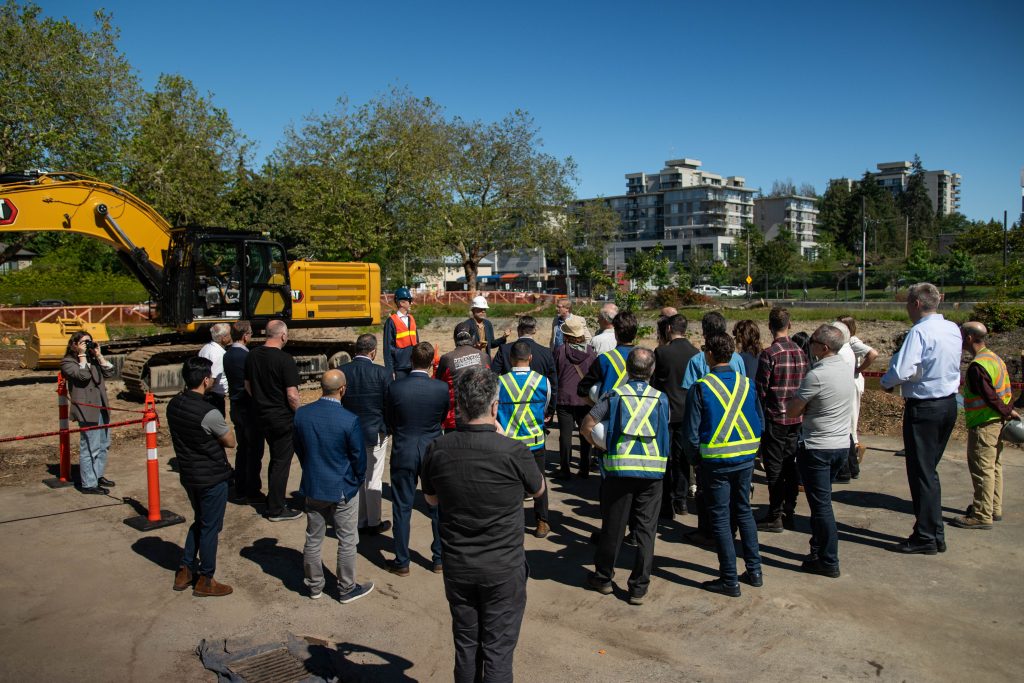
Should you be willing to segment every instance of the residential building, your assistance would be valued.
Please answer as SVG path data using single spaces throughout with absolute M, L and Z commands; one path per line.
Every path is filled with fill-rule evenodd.
M 937 215 L 947 215 L 959 211 L 961 175 L 947 170 L 938 170 L 934 171 L 925 171 L 925 185 Z M 880 186 L 885 187 L 897 197 L 907 189 L 912 170 L 912 163 L 908 161 L 877 163 L 878 172 L 872 174 Z
M 685 262 L 691 255 L 699 253 L 710 259 L 728 261 L 736 251 L 744 222 L 752 220 L 755 190 L 746 187 L 744 178 L 739 176 L 724 176 L 701 170 L 701 160 L 685 158 L 665 161 L 665 168 L 656 173 L 626 173 L 626 194 L 604 198 L 604 202 L 619 213 L 622 221 L 619 238 L 608 245 L 607 266 L 612 273 L 623 270 L 628 259 L 639 250 L 653 250 L 660 243 L 665 257 L 672 263 Z
M 31 265 L 33 260 L 37 255 L 36 253 L 25 249 L 21 249 L 0 264 L 0 274 L 5 274 L 26 268 Z M 7 248 L 8 244 L 0 242 L 0 253 L 4 252 Z
M 819 236 L 819 222 L 816 198 L 797 195 L 759 197 L 754 200 L 754 223 L 764 236 L 766 241 L 775 239 L 783 229 L 787 229 L 796 241 L 801 255 L 810 261 L 817 258 L 817 240 Z

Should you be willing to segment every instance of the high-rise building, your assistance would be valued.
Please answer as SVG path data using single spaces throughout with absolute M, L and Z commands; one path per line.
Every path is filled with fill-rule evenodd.
M 639 250 L 653 250 L 659 242 L 663 248 L 662 254 L 672 262 L 684 262 L 693 254 L 699 253 L 709 259 L 728 261 L 735 254 L 736 244 L 742 232 L 744 222 L 752 220 L 755 190 L 745 187 L 745 178 L 738 176 L 724 176 L 700 170 L 700 160 L 684 158 L 666 161 L 665 168 L 656 173 L 626 173 L 626 194 L 601 199 L 621 215 L 620 236 L 608 245 L 607 266 L 612 271 L 622 270 L 629 258 Z
M 766 241 L 775 239 L 783 229 L 788 230 L 796 241 L 801 255 L 808 260 L 815 260 L 817 256 L 817 240 L 819 236 L 819 213 L 815 198 L 794 195 L 762 197 L 754 200 L 754 224 L 762 232 Z
M 959 211 L 961 175 L 947 170 L 937 170 L 935 171 L 925 171 L 925 184 L 934 209 L 938 215 L 946 215 Z M 889 190 L 898 198 L 907 188 L 912 171 L 912 163 L 907 161 L 877 163 L 878 172 L 872 174 L 880 186 Z

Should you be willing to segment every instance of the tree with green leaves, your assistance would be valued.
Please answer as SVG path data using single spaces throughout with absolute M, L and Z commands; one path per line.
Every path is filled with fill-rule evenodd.
M 461 258 L 469 289 L 475 290 L 479 262 L 491 252 L 526 248 L 557 242 L 557 233 L 561 230 L 559 214 L 552 211 L 551 207 L 566 205 L 571 198 L 571 184 L 575 179 L 576 166 L 571 158 L 560 160 L 541 151 L 543 144 L 536 124 L 526 112 L 517 110 L 500 121 L 487 124 L 479 121 L 467 122 L 457 118 L 449 124 L 449 155 L 445 178 L 446 188 L 431 207 L 443 221 L 442 238 Z
M 822 232 L 831 236 L 832 242 L 848 249 L 852 248 L 854 241 L 854 220 L 851 189 L 849 179 L 831 179 L 819 206 L 819 217 Z
M 757 252 L 755 259 L 760 277 L 766 277 L 770 286 L 774 282 L 777 288 L 781 282 L 784 292 L 783 296 L 788 296 L 788 285 L 793 280 L 802 260 L 796 243 L 791 232 L 786 229 L 782 229 L 776 238 L 765 243 Z
M 153 91 L 145 94 L 136 124 L 137 132 L 128 144 L 126 158 L 128 188 L 149 203 L 173 225 L 222 225 L 227 221 L 230 207 L 228 197 L 231 180 L 236 176 L 236 167 L 245 156 L 249 143 L 235 128 L 225 110 L 215 106 L 211 95 L 201 96 L 190 81 L 178 75 L 164 75 L 160 77 Z
M 621 216 L 603 200 L 595 199 L 571 206 L 566 212 L 563 238 L 559 247 L 567 253 L 580 281 L 587 281 L 591 292 L 595 292 L 595 285 L 602 291 L 607 291 L 614 284 L 605 267 L 606 246 L 617 237 L 621 223 Z
M 136 75 L 118 47 L 119 33 L 107 12 L 94 13 L 95 28 L 89 30 L 64 19 L 44 18 L 39 6 L 7 0 L 0 7 L 0 174 L 42 168 L 83 173 L 117 184 L 121 181 L 123 147 L 133 132 L 131 119 L 141 92 Z M 43 253 L 62 245 L 81 245 L 84 238 L 59 234 L 6 233 L 7 248 L 0 251 L 0 263 L 25 247 Z
M 952 280 L 959 283 L 961 287 L 960 298 L 962 300 L 966 298 L 966 286 L 969 282 L 973 283 L 977 276 L 977 270 L 974 258 L 970 253 L 957 249 L 951 250 L 946 259 L 946 274 Z
M 932 240 L 935 236 L 936 210 L 931 201 L 925 181 L 925 172 L 919 156 L 915 154 L 912 164 L 912 170 L 906 188 L 900 196 L 900 208 L 903 215 L 909 222 L 909 232 L 911 240 Z
M 441 107 L 428 98 L 417 98 L 404 89 L 394 89 L 353 110 L 343 97 L 330 112 L 309 116 L 300 128 L 290 127 L 270 157 L 265 170 L 277 207 L 275 213 L 280 235 L 294 245 L 298 255 L 325 260 L 373 260 L 395 276 L 403 270 L 401 260 L 440 255 L 444 248 L 438 234 L 442 226 L 430 208 L 442 196 L 449 151 L 448 129 Z

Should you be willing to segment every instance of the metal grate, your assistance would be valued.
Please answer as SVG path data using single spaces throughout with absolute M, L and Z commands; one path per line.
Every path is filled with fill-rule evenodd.
M 287 648 L 283 647 L 240 660 L 230 665 L 229 669 L 235 674 L 241 677 L 248 683 L 295 683 L 309 676 L 305 664 L 290 653 Z

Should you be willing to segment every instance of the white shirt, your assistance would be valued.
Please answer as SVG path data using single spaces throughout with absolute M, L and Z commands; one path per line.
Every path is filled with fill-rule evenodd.
M 224 373 L 223 360 L 226 350 L 218 342 L 210 341 L 200 349 L 198 356 L 212 361 L 212 365 L 211 372 L 216 384 L 214 384 L 210 392 L 223 396 L 227 394 L 228 390 L 228 383 Z
M 901 385 L 901 393 L 905 398 L 924 399 L 942 398 L 957 393 L 960 382 L 960 364 L 962 356 L 962 337 L 958 326 L 936 312 L 923 317 L 911 328 L 900 351 L 893 358 L 889 368 L 881 380 L 881 385 L 887 389 Z
M 613 328 L 609 328 L 594 336 L 590 342 L 596 354 L 600 355 L 612 350 L 617 347 Z
M 875 349 L 866 344 L 855 335 L 850 337 L 849 345 L 856 357 L 856 367 L 859 368 L 869 353 Z M 863 393 L 865 389 L 865 381 L 864 377 L 860 372 L 856 372 L 855 379 L 857 386 L 858 392 Z

